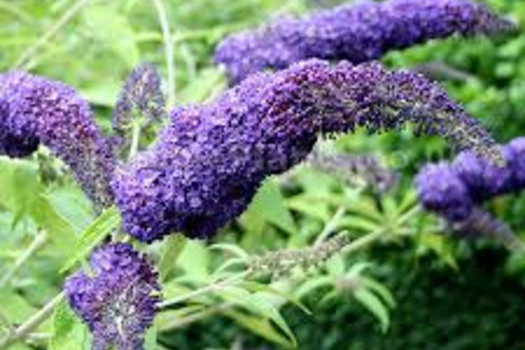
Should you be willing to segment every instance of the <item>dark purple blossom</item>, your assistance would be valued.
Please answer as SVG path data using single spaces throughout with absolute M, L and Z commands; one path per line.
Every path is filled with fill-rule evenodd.
M 110 201 L 111 193 L 108 183 L 113 170 L 114 164 L 111 152 L 100 130 L 93 119 L 92 112 L 87 103 L 71 88 L 61 83 L 20 72 L 11 72 L 0 75 L 0 153 L 15 157 L 21 157 L 29 155 L 36 150 L 39 144 L 47 146 L 53 153 L 64 161 L 73 171 L 77 179 L 89 195 L 100 204 L 106 204 Z
M 512 189 L 514 185 L 513 173 L 510 166 L 497 166 L 478 157 L 473 152 L 462 152 L 456 158 L 452 166 L 455 170 L 468 189 L 471 197 L 477 202 L 479 202 L 486 198 L 492 198 L 497 195 L 506 193 Z M 507 164 L 512 164 L 514 160 L 514 155 L 510 148 L 506 147 L 502 147 L 501 152 L 504 156 Z
M 440 135 L 459 148 L 474 148 L 476 152 L 496 160 L 500 157 L 492 140 L 477 123 L 466 115 L 463 109 L 450 100 L 443 89 L 412 72 L 387 72 L 378 64 L 353 65 L 345 62 L 332 66 L 322 61 L 310 60 L 274 74 L 255 74 L 241 84 L 227 91 L 215 101 L 207 104 L 176 109 L 171 114 L 171 122 L 150 149 L 140 154 L 129 164 L 116 171 L 113 184 L 117 204 L 122 213 L 124 230 L 140 240 L 149 242 L 176 231 L 181 231 L 191 237 L 206 237 L 212 235 L 229 221 L 243 212 L 266 176 L 283 172 L 304 159 L 310 153 L 319 135 L 352 132 L 360 125 L 375 133 L 399 128 L 407 122 L 412 122 L 419 133 Z
M 377 59 L 390 50 L 401 49 L 433 39 L 450 37 L 456 34 L 467 37 L 477 35 L 505 31 L 513 27 L 510 22 L 498 16 L 481 4 L 470 0 L 389 0 L 384 2 L 360 1 L 354 4 L 347 4 L 328 10 L 323 10 L 301 18 L 281 18 L 260 28 L 231 35 L 218 45 L 215 56 L 216 62 L 226 65 L 232 83 L 238 83 L 251 74 L 267 69 L 282 69 L 296 62 L 310 58 L 317 58 L 331 60 L 346 60 L 356 64 Z
M 525 137 L 519 137 L 514 139 L 509 143 L 508 142 L 507 147 L 513 155 L 513 161 L 511 162 L 512 168 L 512 172 L 514 181 L 514 185 L 516 189 L 521 189 L 525 188 Z
M 137 252 L 128 244 L 117 243 L 107 245 L 97 249 L 92 255 L 90 261 L 92 276 L 83 271 L 78 272 L 68 278 L 64 287 L 66 295 L 73 310 L 87 325 L 92 333 L 94 350 L 139 350 L 143 349 L 144 335 L 153 321 L 160 298 L 160 287 L 157 274 L 153 270 L 149 262 Z
M 157 70 L 152 64 L 144 63 L 137 66 L 129 75 L 125 81 L 118 98 L 113 114 L 112 126 L 118 140 L 116 140 L 120 149 L 126 148 L 132 136 L 133 123 L 137 123 L 137 125 L 144 132 L 148 133 L 151 126 L 164 120 L 166 115 L 165 106 L 165 99 L 162 91 L 161 80 Z
M 418 192 L 420 202 L 424 208 L 444 218 L 449 223 L 455 234 L 462 237 L 492 237 L 513 248 L 525 249 L 525 245 L 518 239 L 507 225 L 478 208 L 484 203 L 499 195 L 518 192 L 522 191 L 525 187 L 525 137 L 518 137 L 507 144 L 499 147 L 505 159 L 504 165 L 498 167 L 468 151 L 460 153 L 452 163 L 442 162 L 438 164 L 424 166 L 417 176 L 415 182 Z
M 436 212 L 448 220 L 454 222 L 466 220 L 470 215 L 473 209 L 473 203 L 471 199 L 467 188 L 458 175 L 448 164 L 444 163 L 426 165 L 416 177 L 415 181 L 418 192 L 419 199 L 424 208 L 430 211 Z
M 469 151 L 461 152 L 452 163 L 441 163 L 437 165 L 426 165 L 417 176 L 416 186 L 420 195 L 420 200 L 424 207 L 446 217 L 444 210 L 454 210 L 454 208 L 439 208 L 428 205 L 426 197 L 438 197 L 444 194 L 438 189 L 447 184 L 451 179 L 443 174 L 453 174 L 457 179 L 468 192 L 468 207 L 472 203 L 481 204 L 499 195 L 522 191 L 525 186 L 525 138 L 519 137 L 504 145 L 498 147 L 505 160 L 502 166 L 496 166 L 491 162 L 477 156 Z M 429 178 L 429 169 L 439 168 L 443 175 L 442 179 L 434 172 L 433 177 Z

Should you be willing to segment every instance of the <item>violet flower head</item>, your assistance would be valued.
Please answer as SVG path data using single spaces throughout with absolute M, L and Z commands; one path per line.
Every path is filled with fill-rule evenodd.
M 38 147 L 39 141 L 36 136 L 35 125 L 27 120 L 27 118 L 15 118 L 13 110 L 16 110 L 21 95 L 27 90 L 26 86 L 30 77 L 22 73 L 14 72 L 0 75 L 0 154 L 15 157 L 24 157 L 34 152 Z
M 73 171 L 77 179 L 89 195 L 100 204 L 105 204 L 109 202 L 111 197 L 111 191 L 109 187 L 109 180 L 114 166 L 114 162 L 109 147 L 100 130 L 93 119 L 91 110 L 86 102 L 78 96 L 73 89 L 61 83 L 20 72 L 8 72 L 0 76 L 0 153 L 15 157 L 21 157 L 29 155 L 36 150 L 39 144 L 47 146 L 55 155 L 63 160 Z
M 511 163 L 511 168 L 513 176 L 514 181 L 514 185 L 516 189 L 521 189 L 525 188 L 525 137 L 519 137 L 514 139 L 509 143 L 506 146 L 513 155 L 513 160 Z
M 500 166 L 495 166 L 494 163 L 480 157 L 469 151 L 461 152 L 452 163 L 441 163 L 440 167 L 445 171 L 456 174 L 458 178 L 466 189 L 471 202 L 479 205 L 497 196 L 520 191 L 525 188 L 525 137 L 519 137 L 504 145 L 498 147 L 503 157 L 504 163 Z M 422 180 L 426 175 L 426 166 L 420 172 L 417 178 Z M 441 185 L 433 185 L 433 187 L 429 187 L 428 192 L 431 191 Z M 435 181 L 440 182 L 439 177 L 435 176 Z M 434 210 L 438 214 L 442 214 L 438 210 Z M 421 199 L 424 205 L 424 198 L 419 198 Z M 415 182 L 419 186 L 419 182 Z
M 499 155 L 493 146 L 494 142 L 481 127 L 466 115 L 463 110 L 451 101 L 443 90 L 419 75 L 408 72 L 388 72 L 376 63 L 357 66 L 343 62 L 333 66 L 321 61 L 311 59 L 274 74 L 256 74 L 226 92 L 219 99 L 207 104 L 176 109 L 172 112 L 170 123 L 150 149 L 140 154 L 127 165 L 117 170 L 113 181 L 116 203 L 123 215 L 123 230 L 140 240 L 150 242 L 178 230 L 191 237 L 208 237 L 245 210 L 266 176 L 282 173 L 306 158 L 312 149 L 319 134 L 324 135 L 351 132 L 358 126 L 366 126 L 372 133 L 396 129 L 411 121 L 419 133 L 441 135 L 458 148 L 473 147 L 477 153 L 498 159 Z
M 144 335 L 153 321 L 160 298 L 160 287 L 157 274 L 153 270 L 149 262 L 128 244 L 116 243 L 97 248 L 90 259 L 93 276 L 89 276 L 83 271 L 78 272 L 68 278 L 64 287 L 66 295 L 72 308 L 88 327 L 93 334 L 93 350 L 139 350 L 143 349 Z
M 495 14 L 481 4 L 470 0 L 388 0 L 382 3 L 364 0 L 353 4 L 347 4 L 328 10 L 322 10 L 300 18 L 281 18 L 255 30 L 249 30 L 229 36 L 216 48 L 215 62 L 226 65 L 232 84 L 238 83 L 251 74 L 267 69 L 282 69 L 296 62 L 311 58 L 317 58 L 331 60 L 347 60 L 353 63 L 359 63 L 378 59 L 390 50 L 406 48 L 433 39 L 459 35 L 467 37 L 483 34 L 490 34 L 509 30 L 514 26 L 505 19 Z
M 418 190 L 419 199 L 424 208 L 444 218 L 450 226 L 456 236 L 467 238 L 474 237 L 486 237 L 493 238 L 513 249 L 525 250 L 525 245 L 506 224 L 479 208 L 485 202 L 499 195 L 522 191 L 525 187 L 525 137 L 519 137 L 506 144 L 499 147 L 505 161 L 503 166 L 496 167 L 486 160 L 476 156 L 471 152 L 464 152 L 458 155 L 452 163 L 443 162 L 435 165 L 428 165 L 422 168 L 416 178 L 416 186 Z
M 166 113 L 165 108 L 165 99 L 162 91 L 161 80 L 157 70 L 153 65 L 147 63 L 143 63 L 134 68 L 125 81 L 117 101 L 116 106 L 113 112 L 113 129 L 119 136 L 124 138 L 129 136 L 133 120 L 138 118 L 142 119 L 142 124 L 147 126 L 153 123 L 162 121 L 165 117 Z
M 448 164 L 444 163 L 426 165 L 416 177 L 415 182 L 420 202 L 424 208 L 430 211 L 438 213 L 447 219 L 453 222 L 465 220 L 469 217 L 473 209 L 473 204 L 469 194 L 468 190 L 455 171 L 450 168 Z
M 509 192 L 514 187 L 514 181 L 512 169 L 512 164 L 514 160 L 514 155 L 512 151 L 509 147 L 500 147 L 502 153 L 505 159 L 507 165 L 503 166 L 497 166 L 490 162 L 477 156 L 471 152 L 461 152 L 454 161 L 452 166 L 455 170 L 468 189 L 471 197 L 478 203 L 487 198 L 492 198 L 497 195 Z

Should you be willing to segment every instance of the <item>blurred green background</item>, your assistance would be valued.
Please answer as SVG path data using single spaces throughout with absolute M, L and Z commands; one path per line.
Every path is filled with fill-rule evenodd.
M 314 312 L 307 316 L 294 306 L 283 306 L 282 312 L 296 335 L 300 349 L 375 350 L 437 349 L 452 350 L 525 349 L 525 259 L 522 253 L 512 253 L 490 241 L 463 242 L 425 231 L 427 221 L 422 220 L 420 233 L 405 239 L 392 239 L 344 259 L 348 265 L 365 261 L 371 263 L 366 273 L 389 290 L 395 300 L 396 307 L 372 311 L 343 290 L 336 299 L 319 303 L 325 294 L 322 289 L 308 294 L 304 301 Z M 167 73 L 163 39 L 156 13 L 150 2 L 143 0 L 0 0 L 0 72 L 16 67 L 63 81 L 73 86 L 94 106 L 99 124 L 109 130 L 111 110 L 123 80 L 134 66 L 143 61 L 155 63 L 165 78 Z M 5 286 L 0 286 L 0 313 L 14 323 L 22 322 L 60 289 L 63 278 L 58 272 L 76 238 L 66 234 L 69 229 L 80 233 L 94 217 L 89 204 L 59 163 L 42 150 L 29 161 L 0 160 L 0 271 L 7 271 L 41 229 L 62 232 L 58 239 L 53 239 Z M 390 67 L 417 67 L 424 63 L 439 62 L 461 73 L 466 79 L 444 82 L 451 95 L 465 105 L 470 114 L 480 119 L 499 141 L 504 142 L 525 132 L 525 34 L 510 38 L 438 41 L 386 56 L 383 61 Z M 214 46 L 228 33 L 258 24 L 284 13 L 303 13 L 334 4 L 338 1 L 292 0 L 166 0 L 165 4 L 173 33 L 176 74 L 176 103 L 201 102 L 224 90 L 225 82 L 220 70 L 211 62 Z M 237 243 L 250 253 L 285 247 L 304 247 L 336 212 L 342 196 L 352 196 L 353 190 L 334 177 L 303 167 L 294 172 L 294 186 L 269 186 L 242 218 L 230 226 L 214 241 Z M 362 133 L 339 138 L 333 146 L 346 152 L 367 152 L 381 156 L 385 163 L 404 174 L 399 188 L 382 201 L 367 192 L 355 194 L 353 206 L 338 223 L 338 230 L 346 229 L 357 235 L 376 226 L 387 225 L 388 203 L 400 212 L 403 201 L 413 201 L 412 176 L 423 163 L 451 156 L 443 141 L 431 138 L 418 139 L 407 133 L 372 136 Z M 237 318 L 218 312 L 211 317 L 159 334 L 157 348 L 165 349 L 287 349 L 285 340 L 256 332 Z M 194 243 L 175 272 L 205 278 L 217 265 L 222 256 L 205 249 L 203 244 Z M 525 200 L 517 194 L 497 199 L 487 207 L 502 218 L 519 234 L 525 238 Z M 525 0 L 491 0 L 487 3 L 497 11 L 525 24 Z M 366 221 L 368 204 L 379 213 L 374 222 Z M 48 322 L 39 331 L 45 334 L 52 328 Z M 35 348 L 45 348 L 45 342 L 34 340 Z M 31 345 L 17 345 L 12 349 L 27 350 Z M 315 195 L 329 200 L 315 201 Z

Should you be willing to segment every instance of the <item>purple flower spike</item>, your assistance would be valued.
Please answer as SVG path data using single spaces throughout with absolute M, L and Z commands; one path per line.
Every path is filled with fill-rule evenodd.
M 505 146 L 514 154 L 512 165 L 512 171 L 515 185 L 517 189 L 521 189 L 525 188 L 525 137 L 518 137 L 513 140 Z
M 66 282 L 64 288 L 71 307 L 80 318 L 86 323 L 93 335 L 93 350 L 100 350 L 142 350 L 145 333 L 153 321 L 160 298 L 160 288 L 158 277 L 147 260 L 127 244 L 118 243 L 104 246 L 96 250 L 91 257 L 91 265 L 93 276 L 88 276 L 85 272 L 80 271 L 69 277 Z
M 282 69 L 296 62 L 311 58 L 317 58 L 331 60 L 347 60 L 353 63 L 360 63 L 377 59 L 390 50 L 406 48 L 432 39 L 449 37 L 456 34 L 467 37 L 483 34 L 490 34 L 509 30 L 514 26 L 505 19 L 496 15 L 481 4 L 468 0 L 389 0 L 384 2 L 362 1 L 352 4 L 346 4 L 330 10 L 323 10 L 301 18 L 282 18 L 260 28 L 243 32 L 229 36 L 216 48 L 215 61 L 226 66 L 233 84 L 239 83 L 249 75 L 267 69 Z
M 20 72 L 11 72 L 0 75 L 0 153 L 15 157 L 21 157 L 29 155 L 36 150 L 40 143 L 50 148 L 53 153 L 64 161 L 73 171 L 77 179 L 89 195 L 100 204 L 105 205 L 110 201 L 111 193 L 108 183 L 114 167 L 114 163 L 111 151 L 100 130 L 93 119 L 91 110 L 86 102 L 78 96 L 73 89 L 61 83 Z
M 166 116 L 164 95 L 162 91 L 160 75 L 153 65 L 146 63 L 142 63 L 133 69 L 125 81 L 120 92 L 113 114 L 112 124 L 112 128 L 116 135 L 115 140 L 116 153 L 122 154 L 124 150 L 129 149 L 129 145 L 132 134 L 133 122 L 140 128 L 142 133 L 151 134 L 154 124 L 162 122 Z
M 144 118 L 146 123 L 158 122 L 163 120 L 165 115 L 165 101 L 161 86 L 161 79 L 157 70 L 153 65 L 147 63 L 143 63 L 134 68 L 127 78 L 120 92 L 113 115 L 113 128 L 115 132 L 123 135 L 127 133 L 131 125 L 129 125 L 133 118 L 138 116 Z
M 179 230 L 191 237 L 208 237 L 245 210 L 265 177 L 283 172 L 304 159 L 311 151 L 319 134 L 328 135 L 353 131 L 361 125 L 376 133 L 399 128 L 408 122 L 412 122 L 419 133 L 440 135 L 459 148 L 473 147 L 477 153 L 498 159 L 499 155 L 492 140 L 478 124 L 467 116 L 462 108 L 453 103 L 442 89 L 419 75 L 408 72 L 388 72 L 376 63 L 357 66 L 343 62 L 333 66 L 321 61 L 310 60 L 274 74 L 256 74 L 226 92 L 217 100 L 208 104 L 177 109 L 171 113 L 171 121 L 153 146 L 124 167 L 116 171 L 113 183 L 116 202 L 122 213 L 124 231 L 140 240 L 149 242 Z
M 470 215 L 473 209 L 473 205 L 468 190 L 457 174 L 445 163 L 426 165 L 416 177 L 415 181 L 420 201 L 424 208 L 430 211 L 437 212 L 448 220 L 455 222 L 466 220 Z
M 513 188 L 514 184 L 513 173 L 510 166 L 497 166 L 492 163 L 480 158 L 471 152 L 462 152 L 456 158 L 452 165 L 468 189 L 471 196 L 477 203 L 484 199 L 493 197 L 500 194 L 506 193 Z M 502 153 L 507 164 L 512 164 L 514 160 L 514 155 L 509 147 L 500 147 Z

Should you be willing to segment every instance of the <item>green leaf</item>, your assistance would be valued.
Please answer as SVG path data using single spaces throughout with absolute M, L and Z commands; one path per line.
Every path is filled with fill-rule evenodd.
M 63 300 L 56 306 L 53 318 L 53 332 L 49 344 L 48 350 L 87 350 L 89 347 L 89 339 L 86 327 L 82 324 L 74 314 L 65 300 Z
M 276 306 L 269 302 L 258 293 L 253 294 L 246 290 L 245 289 L 233 286 L 226 286 L 228 287 L 223 287 L 219 293 L 225 299 L 239 304 L 248 310 L 267 318 L 274 322 L 277 327 L 285 334 L 295 347 L 297 346 L 297 342 L 295 336 L 282 316 Z
M 134 31 L 129 22 L 126 16 L 118 12 L 118 8 L 113 10 L 108 6 L 101 6 L 92 6 L 85 9 L 83 19 L 85 24 L 88 29 L 91 36 L 100 43 L 112 51 L 130 68 L 135 67 L 140 61 L 140 54 L 139 49 L 134 39 Z
M 0 193 L 0 202 L 8 208 L 15 216 L 15 221 L 25 216 L 32 219 L 36 223 L 39 228 L 43 229 L 48 233 L 50 238 L 61 245 L 70 247 L 74 241 L 75 225 L 58 213 L 56 209 L 45 194 L 41 185 L 38 181 L 38 170 L 36 164 L 23 160 L 13 160 L 0 158 L 0 186 L 3 190 Z
M 346 275 L 346 277 L 351 279 L 354 278 L 358 277 L 366 270 L 373 266 L 373 264 L 368 262 L 359 262 L 355 264 L 349 269 L 349 270 Z
M 161 279 L 165 279 L 175 264 L 179 257 L 183 251 L 187 241 L 185 237 L 181 234 L 176 234 L 168 237 L 160 260 L 159 267 L 159 271 Z
M 22 323 L 29 317 L 37 311 L 36 308 L 29 304 L 27 300 L 20 295 L 14 292 L 10 292 L 9 290 L 5 289 L 0 289 L 0 297 L 2 308 L 2 314 L 9 318 L 10 323 Z
M 353 294 L 356 299 L 365 307 L 380 321 L 381 327 L 383 332 L 387 332 L 390 322 L 389 313 L 387 308 L 381 301 L 377 296 L 370 291 L 364 288 L 358 288 Z
M 249 256 L 242 248 L 237 245 L 233 244 L 223 243 L 218 243 L 220 244 L 215 244 L 211 246 L 210 247 L 211 250 L 221 250 L 225 252 L 230 253 L 234 256 L 238 257 L 244 260 L 248 258 Z
M 64 265 L 61 270 L 61 274 L 70 269 L 79 262 L 87 257 L 93 249 L 100 243 L 110 234 L 119 227 L 121 220 L 120 214 L 116 207 L 110 207 L 103 212 L 82 234 L 73 249 L 74 254 Z
M 317 219 L 323 222 L 327 222 L 331 217 L 331 213 L 329 207 L 327 203 L 312 199 L 312 196 L 305 194 L 300 194 L 290 198 L 288 198 L 286 202 L 288 208 L 292 210 L 300 213 L 312 218 Z
M 157 348 L 157 334 L 158 334 L 156 321 L 148 330 L 146 334 L 145 339 L 144 349 L 147 350 L 156 350 Z
M 205 280 L 209 277 L 210 271 L 209 272 L 210 260 L 210 253 L 203 243 L 195 240 L 188 240 L 184 250 L 179 258 L 177 267 L 183 270 L 186 274 L 188 276 L 195 280 Z
M 206 101 L 213 93 L 216 89 L 224 88 L 226 85 L 225 75 L 222 70 L 215 68 L 206 68 L 199 71 L 197 77 L 189 82 L 184 89 L 181 90 L 178 97 L 181 103 L 197 103 Z
M 379 212 L 377 206 L 374 201 L 365 197 L 357 201 L 353 201 L 350 210 L 354 212 L 358 213 L 362 216 L 378 222 L 383 222 L 384 220 L 383 214 Z
M 246 261 L 245 259 L 237 258 L 233 258 L 227 260 L 214 271 L 213 272 L 212 276 L 214 280 L 217 280 L 226 276 L 231 276 L 232 271 L 228 272 L 228 269 L 234 266 L 241 267 L 246 265 Z
M 83 192 L 77 187 L 61 187 L 48 192 L 44 196 L 54 209 L 56 213 L 70 223 L 79 234 L 87 228 L 96 217 L 93 208 L 92 204 Z
M 338 222 L 340 228 L 345 228 L 363 231 L 366 232 L 370 232 L 379 229 L 381 224 L 364 217 L 358 216 L 346 216 L 348 217 L 341 218 Z
M 115 105 L 117 97 L 121 87 L 121 82 L 118 83 L 113 80 L 105 79 L 100 79 L 95 82 L 79 91 L 80 95 L 84 98 L 91 104 L 99 106 L 111 108 Z
M 285 204 L 285 200 L 277 184 L 271 178 L 270 180 L 265 181 L 252 202 L 249 210 L 254 211 L 261 216 L 267 221 L 273 224 L 288 233 L 292 235 L 297 233 L 297 228 L 293 218 L 289 210 Z
M 34 202 L 41 192 L 41 188 L 39 183 L 37 174 L 38 170 L 36 164 L 23 160 L 14 160 L 0 157 L 0 187 L 3 191 L 0 191 L 0 204 L 6 207 L 18 217 L 28 213 L 26 212 L 33 207 Z
M 364 287 L 369 289 L 373 291 L 380 296 L 385 303 L 391 308 L 395 307 L 396 303 L 392 294 L 388 288 L 379 282 L 371 278 L 367 277 L 360 277 L 359 281 Z
M 334 281 L 332 277 L 326 276 L 319 276 L 317 277 L 309 278 L 296 289 L 295 292 L 297 299 L 301 299 L 310 293 L 320 288 L 330 287 L 334 287 Z
M 44 196 L 40 196 L 35 202 L 35 204 L 31 209 L 31 216 L 38 226 L 46 231 L 49 235 L 50 239 L 57 243 L 62 247 L 71 247 L 71 245 L 75 243 L 75 235 L 76 231 L 74 226 L 67 220 L 57 212 L 51 204 Z
M 399 214 L 400 213 L 399 208 L 396 202 L 392 196 L 386 196 L 381 199 L 384 214 L 387 220 L 391 223 L 395 221 Z
M 305 314 L 311 315 L 312 313 L 300 300 L 293 295 L 289 294 L 285 292 L 267 285 L 261 283 L 249 281 L 242 282 L 242 286 L 253 292 L 264 292 L 275 295 L 287 301 L 301 309 Z
M 329 275 L 333 276 L 334 277 L 338 277 L 344 275 L 346 270 L 346 265 L 344 257 L 340 255 L 337 255 L 332 257 L 325 263 L 325 267 Z
M 417 204 L 418 200 L 417 194 L 415 190 L 413 188 L 409 190 L 407 190 L 400 203 L 398 209 L 400 213 L 403 213 L 407 211 Z
M 286 338 L 281 335 L 267 319 L 262 319 L 257 316 L 248 315 L 234 310 L 223 311 L 223 314 L 231 318 L 240 325 L 246 328 L 252 332 L 268 340 L 281 345 L 287 348 L 293 348 L 296 346 Z

